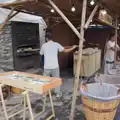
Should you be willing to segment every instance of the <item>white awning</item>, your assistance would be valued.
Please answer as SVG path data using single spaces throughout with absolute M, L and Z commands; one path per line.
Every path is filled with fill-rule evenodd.
M 20 12 L 21 13 L 19 13 L 10 20 L 11 21 L 17 21 L 24 22 L 35 23 L 39 23 L 41 25 L 46 26 L 46 24 L 42 17 L 33 15 Z M 8 14 L 9 14 L 10 10 L 8 9 L 0 8 L 0 23 L 2 23 L 5 19 Z

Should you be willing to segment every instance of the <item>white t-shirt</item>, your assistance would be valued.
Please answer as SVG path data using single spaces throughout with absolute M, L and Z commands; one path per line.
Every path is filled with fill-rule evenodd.
M 106 46 L 107 48 L 105 56 L 105 60 L 108 61 L 112 62 L 113 60 L 114 62 L 114 51 L 110 49 L 115 47 L 115 40 L 114 42 L 110 41 L 108 41 Z M 117 47 L 119 47 L 118 44 Z
M 43 45 L 40 52 L 41 55 L 44 55 L 44 69 L 55 69 L 59 67 L 58 62 L 58 52 L 62 52 L 64 49 L 64 47 L 59 44 L 59 43 L 51 41 L 46 42 L 48 43 L 43 44 Z

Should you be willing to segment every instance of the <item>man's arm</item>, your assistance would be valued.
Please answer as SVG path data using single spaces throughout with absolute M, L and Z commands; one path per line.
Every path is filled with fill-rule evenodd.
M 116 47 L 111 47 L 110 49 L 114 51 L 120 51 L 120 48 L 118 44 L 117 43 Z
M 61 52 L 67 53 L 72 51 L 78 46 L 76 45 L 71 46 L 73 47 L 69 46 L 70 47 L 64 47 L 64 50 Z
M 115 51 L 115 48 L 113 47 L 111 47 L 110 50 Z
M 115 46 L 113 46 L 111 41 L 108 41 L 107 44 L 107 49 L 110 50 L 115 51 Z
M 120 51 L 120 48 L 118 44 L 115 46 L 117 47 L 117 51 Z
M 40 51 L 40 55 L 44 55 L 44 47 L 42 46 Z

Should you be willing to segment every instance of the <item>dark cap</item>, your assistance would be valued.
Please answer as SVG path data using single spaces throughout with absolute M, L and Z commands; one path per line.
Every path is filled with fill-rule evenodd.
M 47 28 L 46 30 L 45 37 L 49 39 L 50 41 L 52 38 L 52 33 L 51 29 Z

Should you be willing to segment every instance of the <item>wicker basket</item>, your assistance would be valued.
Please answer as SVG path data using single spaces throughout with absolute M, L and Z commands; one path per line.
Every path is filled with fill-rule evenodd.
M 82 98 L 83 108 L 85 112 L 86 119 L 89 120 L 113 120 L 116 113 L 116 111 L 120 101 L 118 100 L 120 99 L 108 100 L 110 101 L 105 101 L 101 99 L 102 100 L 98 100 L 93 97 L 86 97 L 86 95 L 82 94 Z M 81 88 L 82 90 L 87 92 L 88 90 L 89 92 L 88 85 L 84 84 L 83 84 L 82 83 Z M 118 89 L 117 94 L 120 94 L 120 89 Z M 96 91 L 99 92 L 100 94 L 100 91 Z
M 119 100 L 117 100 L 110 102 L 99 102 L 91 99 L 85 98 L 87 97 L 82 96 L 83 107 L 85 112 L 86 119 L 89 120 L 113 120 L 118 106 L 119 104 Z

